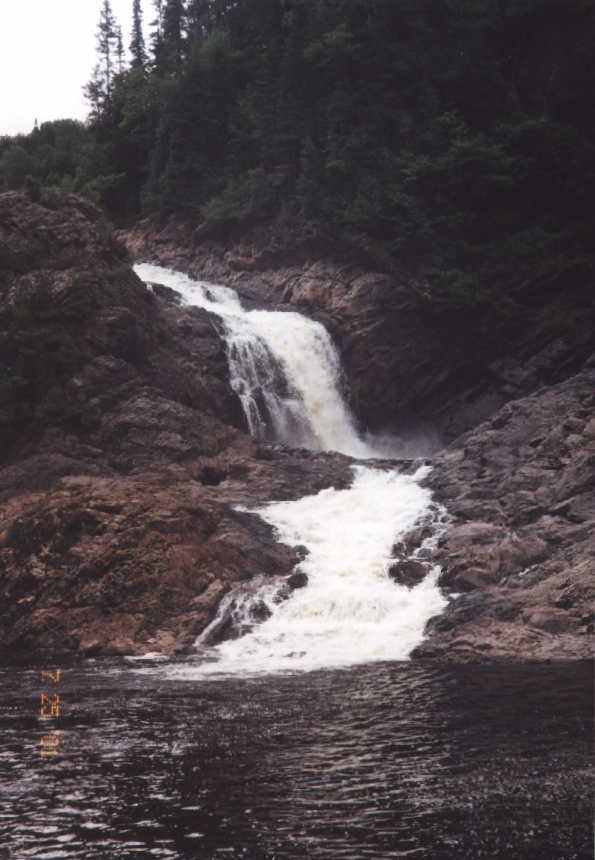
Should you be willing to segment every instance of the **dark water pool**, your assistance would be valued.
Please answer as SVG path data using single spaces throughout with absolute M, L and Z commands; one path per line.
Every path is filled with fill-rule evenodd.
M 155 675 L 138 674 L 127 665 L 97 661 L 42 677 L 40 668 L 0 670 L 0 857 L 21 858 L 304 858 L 390 858 L 550 860 L 591 860 L 592 850 L 590 766 L 592 762 L 592 667 L 586 664 L 433 666 L 410 664 L 380 664 L 347 670 L 245 680 L 170 681 L 166 665 Z

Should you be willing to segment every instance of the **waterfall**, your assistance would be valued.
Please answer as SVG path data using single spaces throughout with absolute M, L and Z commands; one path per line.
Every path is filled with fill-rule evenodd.
M 295 501 L 273 503 L 249 510 L 274 526 L 279 541 L 295 546 L 304 545 L 309 553 L 297 569 L 305 586 L 293 591 L 282 577 L 239 585 L 222 600 L 217 616 L 196 642 L 201 665 L 176 668 L 175 675 L 189 677 L 216 674 L 306 670 L 381 660 L 405 659 L 421 640 L 427 620 L 444 609 L 445 601 L 437 586 L 438 569 L 424 560 L 426 575 L 412 588 L 389 579 L 395 544 L 414 528 L 423 525 L 429 536 L 416 553 L 425 560 L 430 545 L 444 527 L 445 510 L 431 502 L 431 493 L 420 484 L 429 467 L 421 467 L 414 475 L 357 465 L 351 488 L 340 490 L 329 488 Z M 233 289 L 193 280 L 177 272 L 143 263 L 135 268 L 142 280 L 161 283 L 178 291 L 187 304 L 202 307 L 219 315 L 224 327 L 231 384 L 242 403 L 251 434 L 314 450 L 336 450 L 360 460 L 386 454 L 358 437 L 352 416 L 341 394 L 341 367 L 337 352 L 324 326 L 295 312 L 245 311 Z M 231 626 L 239 637 L 211 646 L 214 638 Z
M 314 450 L 333 450 L 358 458 L 370 458 L 382 454 L 359 438 L 355 428 L 355 422 L 341 394 L 341 365 L 336 349 L 324 326 L 295 312 L 247 311 L 242 308 L 238 296 L 232 289 L 195 280 L 175 271 L 147 264 L 139 264 L 134 268 L 144 282 L 156 282 L 175 289 L 187 304 L 204 308 L 217 314 L 224 325 L 231 386 L 241 401 L 250 431 L 257 438 L 268 438 L 295 447 L 305 447 Z

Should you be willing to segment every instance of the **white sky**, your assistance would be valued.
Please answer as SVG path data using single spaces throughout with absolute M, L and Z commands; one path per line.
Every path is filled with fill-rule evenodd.
M 89 111 L 82 93 L 82 88 L 89 78 L 96 61 L 96 34 L 102 0 L 0 0 L 0 135 L 31 132 L 36 117 L 40 123 L 51 119 L 68 118 L 84 119 Z M 123 30 L 124 44 L 128 47 L 133 0 L 111 0 L 112 9 Z M 153 17 L 153 5 L 151 0 L 142 2 L 145 26 Z

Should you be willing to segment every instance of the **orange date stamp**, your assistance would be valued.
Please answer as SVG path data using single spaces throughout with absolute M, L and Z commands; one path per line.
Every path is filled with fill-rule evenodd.
M 41 676 L 42 680 L 48 680 L 54 685 L 52 692 L 45 691 L 40 694 L 40 700 L 39 717 L 43 719 L 54 718 L 60 717 L 62 713 L 62 706 L 61 695 L 57 688 L 61 681 L 62 673 L 61 669 L 57 669 L 52 671 L 42 671 Z M 60 750 L 61 735 L 59 730 L 51 730 L 42 734 L 39 745 L 39 752 L 42 757 L 54 756 L 58 754 Z

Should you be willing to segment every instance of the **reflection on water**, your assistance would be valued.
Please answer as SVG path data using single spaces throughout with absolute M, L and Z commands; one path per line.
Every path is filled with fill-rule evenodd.
M 454 667 L 384 664 L 307 675 L 185 682 L 169 680 L 167 664 L 155 675 L 140 675 L 117 663 L 93 662 L 67 670 L 59 683 L 64 702 L 59 716 L 39 717 L 39 670 L 0 670 L 2 733 L 0 737 L 0 846 L 14 858 L 269 858 L 426 858 L 583 860 L 592 857 L 588 771 L 591 762 L 592 668 L 582 664 Z M 39 736 L 59 731 L 61 740 L 56 756 L 39 756 Z

